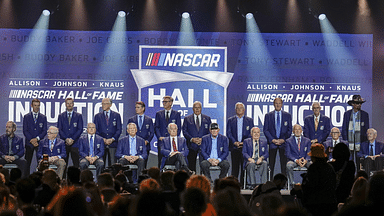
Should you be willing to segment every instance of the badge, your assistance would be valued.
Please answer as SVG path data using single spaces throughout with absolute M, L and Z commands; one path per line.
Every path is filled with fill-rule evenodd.
M 320 130 L 324 130 L 324 126 L 322 125 L 320 128 Z
M 307 147 L 306 148 L 305 146 L 304 151 L 307 151 Z
M 116 121 L 113 121 L 113 126 L 116 126 L 117 125 Z
M 149 129 L 149 124 L 147 124 L 146 127 L 146 129 Z
M 97 148 L 99 149 L 100 148 L 100 144 L 97 144 Z
M 265 150 L 265 147 L 262 147 L 262 152 L 266 151 Z
M 284 126 L 287 126 L 288 124 L 286 120 L 284 123 Z
M 16 145 L 16 149 L 18 150 L 19 149 L 19 145 Z
M 60 149 L 57 149 L 57 151 L 60 155 Z
M 172 123 L 175 123 L 175 119 L 174 120 L 173 118 Z
M 43 123 L 39 123 L 39 127 L 42 128 L 43 127 Z
M 205 124 L 205 129 L 208 129 L 208 124 Z
M 139 150 L 142 151 L 142 146 L 139 146 Z
M 364 127 L 364 122 L 361 122 L 361 126 Z
M 77 123 L 75 123 L 77 122 L 73 123 L 74 127 L 77 127 Z
M 220 147 L 220 151 L 223 151 L 223 147 Z

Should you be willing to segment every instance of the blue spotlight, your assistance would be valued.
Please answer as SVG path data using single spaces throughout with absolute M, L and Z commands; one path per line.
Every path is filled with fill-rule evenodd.
M 118 14 L 118 16 L 123 17 L 127 16 L 126 15 L 126 12 L 122 11 L 119 11 Z
M 190 14 L 188 12 L 184 12 L 182 15 L 182 17 L 186 19 L 190 17 Z
M 319 20 L 323 20 L 326 19 L 326 15 L 324 14 L 320 14 L 318 17 Z
M 247 13 L 246 16 L 247 19 L 252 19 L 253 18 L 253 14 L 251 13 Z
M 50 15 L 50 11 L 48 10 L 43 10 L 42 14 L 45 16 L 49 16 Z

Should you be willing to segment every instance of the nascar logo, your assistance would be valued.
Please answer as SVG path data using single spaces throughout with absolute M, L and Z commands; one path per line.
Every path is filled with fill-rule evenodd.
M 203 54 L 197 53 L 199 54 L 170 53 L 148 53 L 147 61 L 145 66 L 176 66 L 181 67 L 179 66 L 190 67 L 188 66 L 197 67 L 219 67 L 219 62 L 221 58 L 221 54 Z

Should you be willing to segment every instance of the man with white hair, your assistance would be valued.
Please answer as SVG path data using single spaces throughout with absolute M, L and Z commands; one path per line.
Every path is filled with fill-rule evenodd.
M 329 135 L 330 131 L 330 118 L 320 113 L 321 109 L 321 106 L 319 102 L 313 102 L 312 105 L 313 114 L 306 117 L 304 121 L 303 133 L 305 137 L 309 138 L 310 139 L 312 144 L 317 143 L 323 144 L 326 140 Z
M 371 170 L 382 170 L 383 166 L 384 148 L 384 144 L 380 142 L 376 141 L 377 133 L 377 131 L 373 128 L 369 128 L 367 131 L 367 135 L 368 141 L 362 143 L 361 146 L 360 152 L 358 152 L 358 156 L 359 156 L 363 164 L 363 166 L 367 174 L 370 175 Z
M 327 141 L 323 143 L 325 149 L 325 153 L 326 153 L 330 161 L 332 158 L 332 153 L 333 149 L 338 143 L 342 143 L 348 146 L 348 142 L 344 140 L 340 139 L 342 138 L 341 135 L 340 131 L 337 127 L 333 127 L 331 130 L 331 135 L 332 139 L 328 140 Z

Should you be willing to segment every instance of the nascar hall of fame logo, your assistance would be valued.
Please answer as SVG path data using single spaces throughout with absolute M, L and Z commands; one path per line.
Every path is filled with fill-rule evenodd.
M 139 47 L 139 69 L 131 69 L 132 74 L 138 87 L 138 100 L 144 101 L 147 105 L 146 114 L 150 116 L 154 117 L 157 111 L 163 109 L 162 100 L 164 96 L 169 95 L 174 98 L 173 109 L 177 110 L 181 113 L 182 119 L 186 116 L 192 114 L 193 102 L 198 101 L 202 103 L 203 113 L 211 117 L 212 121 L 219 123 L 224 134 L 226 130 L 226 114 L 227 88 L 234 74 L 227 72 L 227 47 L 181 46 L 148 46 L 144 45 Z M 152 143 L 151 147 L 153 151 L 157 152 L 156 143 Z

